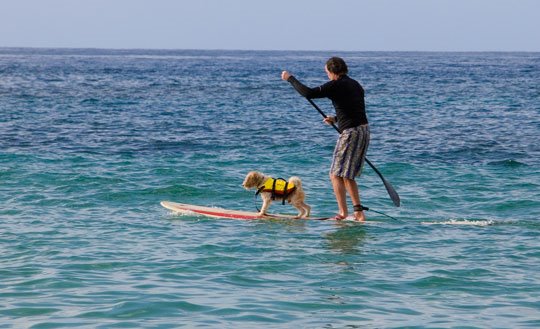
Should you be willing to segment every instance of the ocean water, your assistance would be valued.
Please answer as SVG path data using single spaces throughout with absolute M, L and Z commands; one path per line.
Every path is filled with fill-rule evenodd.
M 186 51 L 72 49 L 0 49 L 0 328 L 540 328 L 540 53 L 457 53 Z M 240 186 L 247 171 L 258 170 L 277 177 L 301 176 L 314 216 L 328 216 L 337 211 L 327 173 L 337 133 L 322 122 L 320 115 L 279 76 L 285 68 L 310 86 L 325 83 L 324 62 L 331 55 L 343 56 L 349 64 L 351 76 L 364 84 L 372 137 L 368 157 L 401 195 L 402 207 L 394 208 L 378 176 L 368 166 L 359 180 L 363 204 L 397 219 L 367 211 L 368 223 L 309 221 L 235 221 L 176 215 L 159 206 L 162 200 L 253 211 L 260 201 Z M 274 203 L 272 211 L 292 214 L 292 207 Z M 317 104 L 330 115 L 333 111 L 330 101 L 317 99 Z

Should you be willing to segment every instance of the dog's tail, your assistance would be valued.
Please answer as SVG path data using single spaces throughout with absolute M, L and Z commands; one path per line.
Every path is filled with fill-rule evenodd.
M 289 178 L 289 184 L 293 184 L 297 189 L 302 189 L 302 183 L 300 178 L 296 176 L 293 176 Z

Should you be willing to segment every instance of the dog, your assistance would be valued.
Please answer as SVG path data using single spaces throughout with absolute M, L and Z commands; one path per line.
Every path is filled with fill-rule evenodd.
M 267 215 L 267 211 L 272 201 L 276 199 L 282 200 L 283 204 L 286 201 L 294 206 L 299 212 L 295 218 L 297 219 L 309 217 L 311 209 L 311 207 L 304 202 L 305 198 L 305 195 L 300 178 L 295 176 L 290 177 L 288 181 L 281 179 L 275 179 L 260 172 L 252 171 L 246 175 L 242 185 L 246 190 L 254 189 L 258 190 L 257 194 L 261 194 L 263 204 L 259 214 L 260 217 Z

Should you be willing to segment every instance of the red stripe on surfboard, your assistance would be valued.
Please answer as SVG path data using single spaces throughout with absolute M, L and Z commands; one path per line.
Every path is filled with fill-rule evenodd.
M 208 211 L 188 209 L 188 210 L 196 213 L 225 218 L 231 219 L 248 220 L 265 219 L 264 217 L 260 217 L 249 215 L 245 215 L 228 213 L 224 213 L 212 211 Z M 275 219 L 293 219 L 286 216 L 280 215 L 269 215 L 266 218 Z M 330 220 L 333 218 L 325 217 L 319 218 L 301 218 L 304 220 Z
M 247 215 L 235 214 L 210 211 L 197 210 L 191 209 L 186 209 L 188 210 L 197 213 L 209 215 L 213 216 L 217 216 L 225 218 L 238 219 L 249 220 L 256 219 L 258 218 L 250 215 Z
M 224 209 L 220 208 L 212 208 L 172 202 L 162 201 L 161 205 L 170 210 L 186 214 L 190 213 L 202 215 L 210 217 L 244 220 L 271 219 L 292 219 L 295 218 L 291 215 L 271 214 L 267 216 L 259 217 L 257 213 Z M 301 218 L 305 220 L 332 220 L 332 218 Z

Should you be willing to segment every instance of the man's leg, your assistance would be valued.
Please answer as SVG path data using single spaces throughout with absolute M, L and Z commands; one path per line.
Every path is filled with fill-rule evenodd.
M 351 198 L 353 205 L 361 205 L 361 202 L 359 194 L 358 186 L 355 180 L 353 179 L 343 178 L 345 188 L 346 188 L 347 192 Z M 364 211 L 355 211 L 354 214 L 356 220 L 363 221 L 365 220 L 365 216 L 363 212 Z
M 338 206 L 339 210 L 339 215 L 345 218 L 348 214 L 346 199 L 346 192 L 344 180 L 342 177 L 337 176 L 330 174 L 330 177 Z

